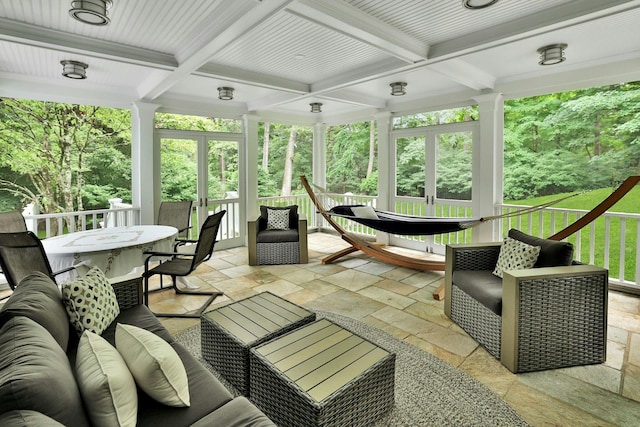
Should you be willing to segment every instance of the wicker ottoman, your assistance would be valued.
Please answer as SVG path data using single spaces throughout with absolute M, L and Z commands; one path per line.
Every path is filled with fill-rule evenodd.
M 251 373 L 250 380 L 250 392 L 252 401 L 271 419 L 281 427 L 292 426 L 369 426 L 394 405 L 394 392 L 395 355 L 325 319 L 323 319 L 292 331 L 282 336 L 251 349 L 250 354 Z
M 265 292 L 205 313 L 201 317 L 201 348 L 203 356 L 209 362 L 244 395 L 248 395 L 249 389 L 249 349 L 253 347 L 300 326 L 315 320 L 315 313 L 310 312 L 269 292 Z

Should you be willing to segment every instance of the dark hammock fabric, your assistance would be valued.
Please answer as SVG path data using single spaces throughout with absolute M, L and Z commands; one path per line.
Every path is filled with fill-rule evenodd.
M 341 205 L 336 206 L 325 212 L 330 215 L 349 219 L 374 229 L 392 234 L 405 235 L 430 235 L 441 234 L 460 231 L 469 228 L 481 222 L 481 219 L 475 218 L 428 217 L 414 216 L 398 214 L 384 211 L 374 210 L 379 218 L 375 219 L 356 217 L 352 212 L 351 207 L 361 207 L 365 205 Z

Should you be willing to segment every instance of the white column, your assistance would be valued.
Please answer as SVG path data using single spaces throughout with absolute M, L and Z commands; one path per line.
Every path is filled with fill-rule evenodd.
M 246 179 L 243 193 L 247 219 L 254 219 L 259 215 L 258 196 L 258 129 L 259 117 L 251 114 L 247 114 L 243 116 L 244 130 L 245 155 L 243 159 L 245 166 L 245 175 Z
M 156 213 L 161 200 L 160 149 L 154 143 L 154 127 L 155 111 L 161 105 L 142 102 L 135 102 L 132 107 L 132 145 L 131 149 L 132 169 L 132 205 L 140 208 L 140 224 L 155 224 Z
M 315 123 L 313 127 L 313 146 L 312 151 L 313 155 L 312 162 L 312 176 L 309 183 L 312 184 L 314 183 L 319 186 L 326 189 L 326 133 L 327 125 L 323 123 Z M 309 220 L 311 224 L 319 227 L 322 223 L 323 218 L 320 213 L 316 213 L 314 222 L 311 217 Z
M 391 162 L 395 162 L 394 153 L 392 153 L 390 136 L 392 125 L 391 112 L 382 112 L 375 115 L 377 126 L 377 149 L 378 171 L 378 189 L 377 208 L 381 210 L 389 210 L 394 211 L 393 207 L 393 196 L 396 191 L 392 188 L 393 178 L 391 175 Z M 389 234 L 377 230 L 376 236 L 378 243 L 389 244 Z
M 474 140 L 473 165 L 473 181 L 472 185 L 473 191 L 474 215 L 479 217 L 495 215 L 494 205 L 502 202 L 503 192 L 503 170 L 504 160 L 503 156 L 504 144 L 504 103 L 502 94 L 494 93 L 481 95 L 474 99 L 478 102 L 479 112 L 480 132 L 478 144 Z M 495 241 L 501 238 L 497 221 L 488 221 L 473 230 L 473 241 Z

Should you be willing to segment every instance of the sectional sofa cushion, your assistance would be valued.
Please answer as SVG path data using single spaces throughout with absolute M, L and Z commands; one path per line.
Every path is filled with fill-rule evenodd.
M 8 320 L 16 316 L 26 316 L 45 328 L 55 339 L 63 350 L 67 350 L 69 339 L 69 320 L 61 302 L 62 298 L 60 291 L 55 283 L 45 274 L 38 272 L 26 276 L 15 289 L 11 297 L 0 310 L 0 326 L 5 324 Z
M 544 267 L 567 266 L 572 265 L 573 260 L 574 248 L 570 242 L 559 241 L 534 237 L 515 229 L 510 229 L 507 236 L 533 246 L 540 246 L 541 249 L 534 267 Z
M 41 326 L 27 317 L 17 316 L 8 320 L 0 330 L 0 413 L 25 409 L 37 411 L 68 427 L 83 427 L 89 425 L 81 403 L 81 397 L 67 356 L 52 336 Z
M 64 427 L 63 425 L 47 416 L 36 411 L 28 410 L 14 410 L 1 414 L 0 415 L 0 426 L 7 427 Z

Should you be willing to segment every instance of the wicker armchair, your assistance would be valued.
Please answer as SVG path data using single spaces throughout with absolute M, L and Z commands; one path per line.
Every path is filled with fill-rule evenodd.
M 608 270 L 574 262 L 570 265 L 504 271 L 502 280 L 492 275 L 500 251 L 501 243 L 447 245 L 446 253 L 445 282 L 445 314 L 466 331 L 512 372 L 517 373 L 604 362 L 606 357 Z M 469 294 L 480 294 L 487 289 L 493 304 L 487 302 L 486 296 L 474 297 Z M 473 286 L 486 286 L 480 293 Z
M 304 215 L 299 213 L 296 205 L 284 207 L 274 207 L 260 206 L 261 214 L 257 219 L 248 222 L 248 243 L 249 265 L 289 264 L 308 263 L 307 224 L 307 220 Z M 268 229 L 268 211 L 289 211 L 289 220 L 288 229 Z

